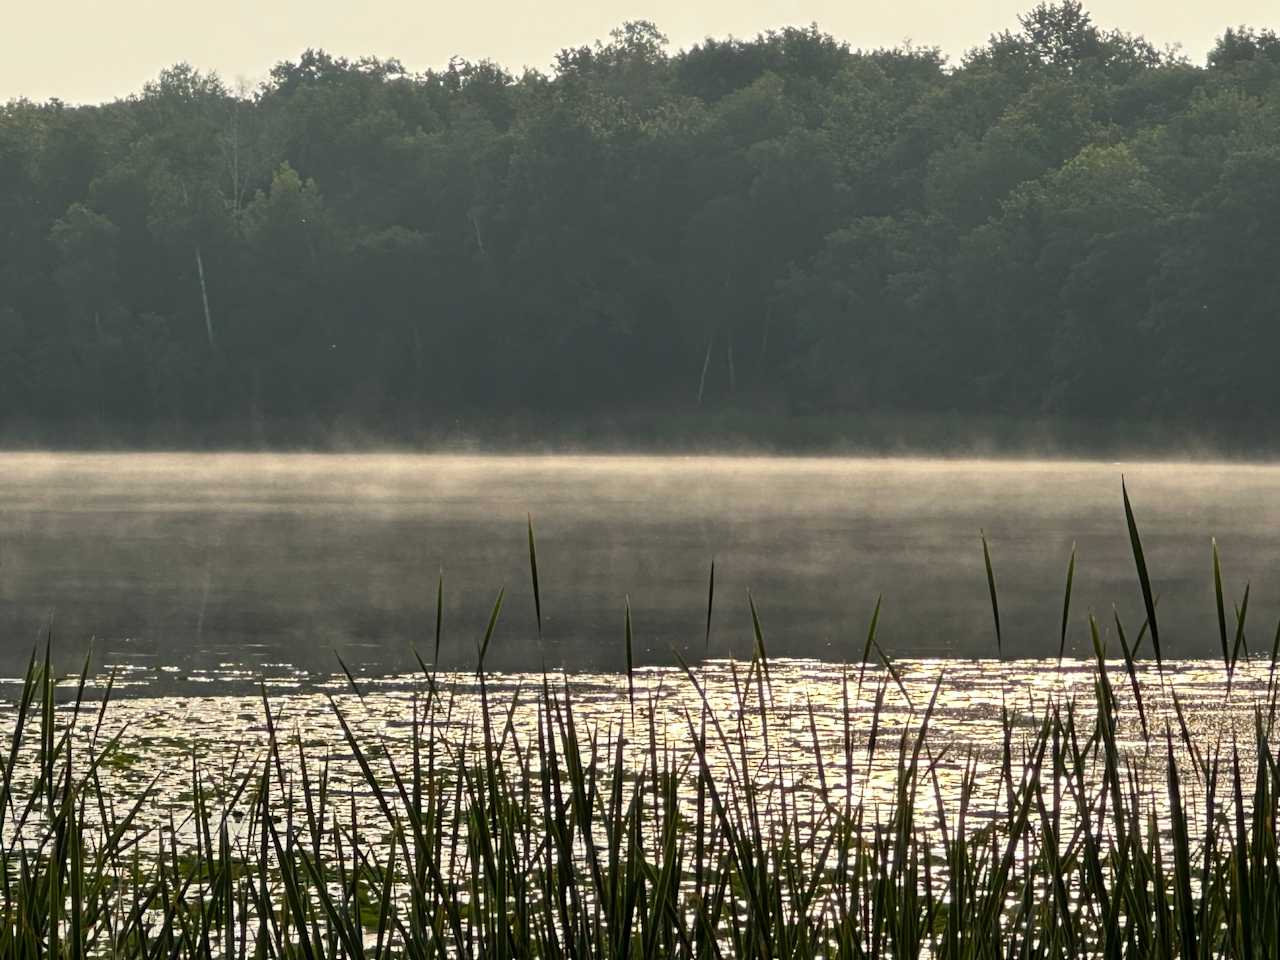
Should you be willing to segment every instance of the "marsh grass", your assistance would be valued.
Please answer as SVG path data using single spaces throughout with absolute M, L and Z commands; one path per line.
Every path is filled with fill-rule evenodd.
M 111 791 L 103 774 L 124 754 L 102 733 L 112 685 L 95 708 L 85 698 L 88 661 L 62 704 L 48 649 L 28 663 L 0 778 L 0 958 L 39 958 L 627 957 L 858 958 L 1269 957 L 1280 940 L 1280 851 L 1276 831 L 1280 760 L 1272 744 L 1278 692 L 1275 651 L 1248 737 L 1197 743 L 1173 685 L 1146 699 L 1136 661 L 1148 633 L 1164 688 L 1153 595 L 1127 490 L 1124 508 L 1148 619 L 1131 643 L 1114 615 L 1125 675 L 1118 678 L 1096 618 L 1087 617 L 1094 654 L 1090 704 L 1064 694 L 1042 703 L 1029 730 L 1002 707 L 998 803 L 978 802 L 979 761 L 929 736 L 945 677 L 903 725 L 890 725 L 884 709 L 891 683 L 910 701 L 902 676 L 875 636 L 881 604 L 875 603 L 860 662 L 842 668 L 839 748 L 826 755 L 810 700 L 807 721 L 819 786 L 807 801 L 788 789 L 785 756 L 770 728 L 774 692 L 761 617 L 751 599 L 753 657 L 731 668 L 736 709 L 727 717 L 714 707 L 700 669 L 680 661 L 689 692 L 675 726 L 684 749 L 673 748 L 671 726 L 635 681 L 629 603 L 624 608 L 628 701 L 607 726 L 582 723 L 568 678 L 543 672 L 539 690 L 492 698 L 483 661 L 504 601 L 500 591 L 477 649 L 478 720 L 457 741 L 449 735 L 456 690 L 422 657 L 423 684 L 414 699 L 407 760 L 357 721 L 365 693 L 343 663 L 353 696 L 329 701 L 358 784 L 339 788 L 332 762 L 280 730 L 278 710 L 262 690 L 265 746 L 214 783 L 192 751 L 186 808 L 165 827 L 144 826 L 156 780 L 127 798 Z M 1230 643 L 1216 546 L 1213 563 L 1224 671 L 1229 681 L 1244 655 L 1245 590 Z M 890 801 L 874 809 L 854 796 L 885 740 L 896 758 Z M 999 651 L 1004 656 L 991 549 L 982 543 Z M 527 696 L 537 703 L 533 735 L 517 733 L 516 705 Z M 532 521 L 527 539 L 539 631 L 543 619 Z M 1065 581 L 1062 635 L 1067 634 L 1075 551 Z M 1128 686 L 1138 718 L 1122 710 L 1114 679 Z M 958 770 L 958 791 L 943 790 L 944 763 Z M 715 600 L 714 564 L 708 584 L 707 641 Z M 873 704 L 865 727 L 853 706 L 865 696 Z M 375 807 L 374 828 L 357 813 L 357 801 Z M 1154 757 L 1163 769 L 1154 781 L 1140 767 Z

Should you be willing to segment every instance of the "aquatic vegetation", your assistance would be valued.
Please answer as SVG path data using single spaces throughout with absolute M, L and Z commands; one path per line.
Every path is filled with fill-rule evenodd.
M 484 659 L 504 597 L 493 603 L 474 676 L 444 675 L 428 660 L 397 730 L 374 710 L 376 692 L 342 663 L 347 693 L 329 690 L 326 707 L 339 734 L 336 751 L 302 730 L 293 731 L 264 685 L 257 713 L 265 736 L 245 738 L 228 766 L 208 764 L 190 744 L 187 785 L 157 816 L 159 770 L 109 720 L 110 684 L 98 704 L 88 700 L 89 663 L 64 697 L 49 654 L 32 655 L 15 709 L 0 779 L 0 956 L 65 958 L 574 957 L 1264 957 L 1280 942 L 1280 756 L 1275 745 L 1276 658 L 1249 657 L 1246 640 L 1247 589 L 1229 624 L 1216 551 L 1214 569 L 1225 677 L 1249 722 L 1241 733 L 1223 722 L 1214 738 L 1195 726 L 1179 692 L 1179 665 L 1159 657 L 1157 611 L 1134 515 L 1126 500 L 1126 517 L 1148 618 L 1131 641 L 1117 615 L 1112 634 L 1089 615 L 1092 664 L 1041 662 L 1046 681 L 1036 692 L 1003 687 L 988 751 L 961 750 L 938 729 L 949 688 L 943 674 L 925 687 L 877 641 L 877 602 L 860 662 L 838 667 L 837 702 L 821 710 L 785 663 L 773 662 L 752 600 L 753 656 L 740 664 L 684 664 L 656 680 L 630 663 L 611 712 L 588 709 L 582 686 L 547 672 L 513 688 L 486 672 Z M 994 615 L 998 609 L 995 555 L 982 543 Z M 817 782 L 799 779 L 790 757 L 805 751 Z M 528 545 L 538 623 L 537 546 L 530 523 Z M 153 777 L 122 791 L 112 773 Z M 1068 566 L 1063 633 L 1070 610 L 1073 557 Z M 708 636 L 715 602 L 714 567 L 708 589 Z M 631 614 L 624 608 L 622 640 L 631 644 Z M 1148 635 L 1156 660 L 1139 659 Z

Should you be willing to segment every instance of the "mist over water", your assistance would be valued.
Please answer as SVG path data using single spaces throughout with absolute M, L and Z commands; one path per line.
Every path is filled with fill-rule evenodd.
M 1237 465 L 863 459 L 212 454 L 5 454 L 0 460 L 0 670 L 15 675 L 53 614 L 54 647 L 69 666 L 95 635 L 95 663 L 129 667 L 159 686 L 213 673 L 334 672 L 334 650 L 362 673 L 397 673 L 413 667 L 411 644 L 432 655 L 437 574 L 443 569 L 445 588 L 443 663 L 468 668 L 500 586 L 507 594 L 487 662 L 496 671 L 562 666 L 572 671 L 622 669 L 623 596 L 631 597 L 638 661 L 657 665 L 703 655 L 708 565 L 716 559 L 716 603 L 710 653 L 719 656 L 750 653 L 749 588 L 757 602 L 770 655 L 856 661 L 877 595 L 884 594 L 880 641 L 902 657 L 983 657 L 996 655 L 978 529 L 988 535 L 998 584 L 1006 657 L 1056 656 L 1064 577 L 1072 542 L 1079 544 L 1069 651 L 1087 652 L 1086 611 L 1109 624 L 1113 603 L 1132 633 L 1144 620 L 1120 498 L 1120 473 L 1127 477 L 1160 606 L 1161 635 L 1167 656 L 1215 656 L 1219 647 L 1210 568 L 1210 537 L 1218 537 L 1230 597 L 1252 582 L 1248 619 L 1251 650 L 1270 649 L 1280 553 L 1280 467 Z M 536 638 L 525 516 L 532 513 L 537 538 L 544 620 L 542 645 Z

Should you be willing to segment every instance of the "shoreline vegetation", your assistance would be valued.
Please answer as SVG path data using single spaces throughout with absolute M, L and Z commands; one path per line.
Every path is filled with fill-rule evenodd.
M 861 660 L 842 669 L 842 726 L 824 750 L 811 702 L 800 740 L 816 764 L 817 784 L 792 783 L 779 743 L 797 730 L 771 727 L 774 688 L 766 642 L 751 604 L 755 643 L 750 661 L 732 665 L 733 703 L 723 711 L 710 704 L 701 667 L 681 661 L 687 705 L 661 717 L 627 670 L 628 691 L 605 724 L 584 724 L 569 685 L 548 674 L 526 695 L 538 714 L 532 728 L 515 724 L 517 701 L 491 698 L 484 658 L 503 604 L 500 592 L 478 648 L 474 677 L 445 679 L 421 656 L 422 683 L 408 718 L 411 753 L 399 762 L 385 744 L 385 727 L 360 722 L 367 692 L 344 665 L 350 692 L 328 701 L 343 738 L 336 754 L 303 741 L 262 690 L 262 749 L 249 745 L 229 772 L 206 769 L 193 752 L 184 812 L 159 828 L 140 827 L 155 782 L 125 797 L 105 788 L 120 734 L 104 735 L 111 686 L 97 705 L 84 699 L 89 663 L 61 705 L 49 650 L 31 655 L 0 775 L 0 956 L 20 958 L 618 957 L 893 958 L 1267 957 L 1280 936 L 1280 759 L 1275 744 L 1280 643 L 1251 659 L 1245 636 L 1248 590 L 1230 614 L 1215 547 L 1212 569 L 1227 690 L 1253 664 L 1262 679 L 1245 729 L 1195 737 L 1162 659 L 1157 611 L 1137 522 L 1125 493 L 1126 522 L 1147 619 L 1136 632 L 1086 617 L 1096 660 L 1088 694 L 1026 702 L 1017 690 L 1001 703 L 996 760 L 958 755 L 929 734 L 945 678 L 913 703 L 871 619 Z M 893 758 L 890 802 L 872 807 L 859 801 L 879 743 Z M 544 621 L 532 522 L 527 546 L 538 637 Z M 478 717 L 454 716 L 455 691 L 461 682 L 478 691 Z M 997 652 L 1003 657 L 996 573 L 985 557 Z M 1072 619 L 1073 555 L 1063 592 L 1062 637 Z M 871 703 L 868 727 L 854 729 L 852 703 Z M 714 566 L 707 589 L 707 639 L 715 612 Z M 620 640 L 631 654 L 632 633 L 628 608 Z M 373 810 L 374 829 L 357 817 L 357 804 Z
M 459 682 L 427 671 L 413 707 L 411 754 L 398 763 L 375 726 L 363 722 L 360 680 L 330 702 L 344 741 L 322 752 L 287 730 L 288 715 L 263 694 L 259 717 L 269 734 L 220 772 L 191 754 L 189 784 L 163 826 L 143 825 L 156 783 L 125 793 L 108 789 L 120 741 L 101 732 L 108 699 L 57 704 L 57 680 L 33 655 L 2 773 L 0 953 L 15 958 L 658 957 L 1151 957 L 1266 958 L 1280 930 L 1279 772 L 1273 737 L 1277 708 L 1274 669 L 1240 738 L 1201 741 L 1188 730 L 1176 692 L 1138 686 L 1115 661 L 1097 661 L 1092 701 L 1056 698 L 1002 711 L 993 756 L 954 755 L 929 727 L 944 680 L 900 717 L 889 706 L 893 666 L 845 669 L 845 699 L 874 702 L 869 729 L 845 725 L 829 753 L 812 730 L 818 782 L 790 783 L 768 707 L 774 697 L 766 654 L 740 666 L 736 710 L 708 708 L 698 667 L 685 673 L 693 702 L 682 714 L 660 713 L 642 694 L 624 702 L 607 724 L 582 724 L 570 688 L 554 676 L 527 694 L 539 715 L 532 733 L 511 722 L 516 703 L 489 699 L 483 673 L 462 683 L 480 690 L 481 713 L 461 726 L 453 711 Z M 892 758 L 887 802 L 864 805 L 876 756 Z

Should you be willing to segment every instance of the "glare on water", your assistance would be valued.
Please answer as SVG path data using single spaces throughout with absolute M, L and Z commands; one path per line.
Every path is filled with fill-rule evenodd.
M 645 766 L 651 715 L 659 746 L 682 766 L 695 762 L 693 735 L 701 726 L 705 692 L 713 774 L 725 784 L 744 771 L 763 795 L 803 812 L 816 824 L 823 810 L 849 802 L 866 807 L 869 816 L 892 807 L 903 750 L 909 755 L 929 712 L 921 756 L 938 782 L 942 802 L 953 811 L 963 773 L 972 764 L 979 778 L 970 818 L 994 817 L 1004 805 L 1005 716 L 1011 721 L 1010 772 L 1015 782 L 1024 775 L 1025 751 L 1049 708 L 1077 710 L 1081 731 L 1093 728 L 1097 663 L 1077 660 L 894 660 L 893 669 L 782 658 L 770 661 L 767 681 L 748 662 L 708 661 L 689 674 L 679 668 L 638 669 L 631 701 L 625 676 L 609 673 L 491 675 L 485 681 L 490 708 L 511 756 L 535 755 L 544 679 L 551 694 L 571 704 L 587 761 L 605 775 L 611 767 L 618 737 L 622 737 L 631 770 Z M 125 802 L 157 778 L 154 795 L 137 826 L 164 827 L 172 813 L 182 822 L 189 810 L 194 770 L 206 784 L 230 784 L 267 755 L 268 730 L 262 693 L 150 696 L 144 693 L 115 700 L 95 736 L 100 745 L 121 734 L 101 768 L 105 788 Z M 1249 742 L 1257 709 L 1267 712 L 1268 662 L 1241 662 L 1229 688 L 1222 664 L 1203 661 L 1146 662 L 1136 669 L 1148 728 L 1144 737 L 1123 661 L 1106 664 L 1119 708 L 1119 741 L 1127 762 L 1158 798 L 1165 777 L 1165 731 L 1182 740 L 1181 722 L 1203 756 L 1229 752 L 1234 741 Z M 359 677 L 360 697 L 342 676 L 302 688 L 288 675 L 272 678 L 264 685 L 287 765 L 295 765 L 301 744 L 312 764 L 329 762 L 329 786 L 335 797 L 351 797 L 372 826 L 379 814 L 335 718 L 340 709 L 363 741 L 408 770 L 411 762 L 413 724 L 429 683 L 422 675 Z M 475 674 L 440 674 L 434 731 L 442 768 L 483 763 L 480 689 Z M 923 793 L 915 798 L 923 820 L 938 816 L 937 796 Z M 240 691 L 236 673 L 208 682 Z M 103 692 L 101 678 L 90 686 L 90 698 Z M 13 719 L 9 710 L 0 732 L 7 736 Z M 1181 721 L 1168 691 L 1177 690 Z M 1194 812 L 1197 792 L 1191 788 L 1188 803 Z

